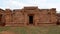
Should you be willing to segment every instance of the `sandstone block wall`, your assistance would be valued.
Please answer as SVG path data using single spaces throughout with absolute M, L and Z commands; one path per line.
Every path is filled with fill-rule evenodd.
M 5 21 L 7 27 L 8 26 L 12 23 L 12 11 L 10 9 L 6 9 L 4 13 L 5 17 Z
M 37 25 L 46 24 L 56 24 L 57 22 L 57 18 L 56 9 L 55 8 L 49 9 L 40 9 L 37 7 L 24 7 L 23 9 L 19 9 L 9 10 L 11 9 L 1 10 L 0 8 L 0 16 L 2 13 L 3 17 L 2 15 L 3 19 L 2 17 L 2 22 L 6 23 L 5 24 L 5 26 L 20 26 L 23 25 L 21 26 L 29 25 L 29 16 L 33 16 L 33 25 Z

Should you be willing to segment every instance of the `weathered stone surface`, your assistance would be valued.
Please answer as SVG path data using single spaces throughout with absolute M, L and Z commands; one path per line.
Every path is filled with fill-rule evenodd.
M 49 9 L 40 9 L 37 7 L 25 7 L 22 9 L 18 9 L 12 10 L 8 9 L 4 10 L 0 9 L 0 16 L 1 14 L 5 16 L 1 16 L 4 17 L 4 18 L 5 19 L 1 18 L 3 23 L 4 20 L 5 26 L 19 26 L 23 25 L 24 26 L 30 24 L 29 21 L 29 16 L 33 16 L 33 25 L 37 25 L 40 24 L 38 25 L 43 24 L 56 24 L 57 22 L 57 16 L 56 9 L 55 8 Z

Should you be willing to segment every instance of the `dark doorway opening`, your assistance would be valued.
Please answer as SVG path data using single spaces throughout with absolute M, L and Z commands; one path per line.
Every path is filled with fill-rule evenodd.
M 29 24 L 33 24 L 33 16 L 29 16 Z

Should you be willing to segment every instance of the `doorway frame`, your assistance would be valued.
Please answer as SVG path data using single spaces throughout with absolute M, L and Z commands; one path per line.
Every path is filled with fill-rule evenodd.
M 34 25 L 35 24 L 34 21 L 34 14 L 28 14 L 28 23 L 30 26 L 29 20 L 29 16 L 33 16 L 33 23 L 30 25 Z

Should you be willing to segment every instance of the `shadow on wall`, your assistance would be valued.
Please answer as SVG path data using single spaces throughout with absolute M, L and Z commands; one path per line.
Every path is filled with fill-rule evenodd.
M 59 19 L 56 24 L 59 25 L 60 25 Z
M 5 26 L 5 22 L 2 22 L 2 15 L 0 15 L 0 26 Z

